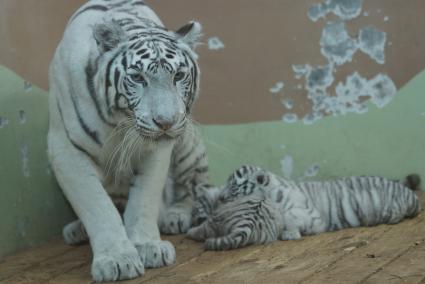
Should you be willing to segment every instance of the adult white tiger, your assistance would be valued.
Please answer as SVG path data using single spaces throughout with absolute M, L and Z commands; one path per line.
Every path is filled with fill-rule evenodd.
M 161 240 L 158 225 L 163 233 L 184 233 L 190 226 L 191 197 L 189 193 L 194 185 L 208 180 L 208 166 L 203 145 L 190 119 L 190 112 L 199 88 L 199 72 L 193 48 L 200 36 L 201 28 L 198 22 L 191 22 L 175 32 L 165 29 L 155 13 L 140 0 L 91 0 L 79 9 L 69 21 L 50 67 L 50 125 L 48 137 L 49 157 L 58 181 L 79 219 L 64 228 L 65 239 L 69 243 L 77 243 L 88 236 L 93 250 L 92 277 L 97 281 L 116 280 L 134 278 L 144 273 L 144 267 L 159 267 L 175 262 L 175 250 L 171 243 Z M 108 193 L 114 196 L 129 196 L 122 220 Z M 164 193 L 163 189 L 168 174 L 170 183 Z

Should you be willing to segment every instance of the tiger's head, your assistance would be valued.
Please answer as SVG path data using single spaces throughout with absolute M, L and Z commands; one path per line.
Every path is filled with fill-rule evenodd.
M 244 165 L 234 171 L 229 177 L 226 184 L 220 192 L 218 200 L 223 203 L 226 203 L 234 200 L 240 197 L 247 196 L 254 196 L 260 198 L 266 198 L 268 190 L 272 185 L 276 183 L 274 175 L 262 168 L 255 166 L 248 165 Z
M 193 104 L 198 94 L 199 86 L 199 68 L 197 64 L 197 56 L 194 49 L 201 35 L 201 25 L 197 22 L 191 22 L 175 32 L 170 31 L 147 20 L 143 20 L 140 24 L 127 25 L 118 21 L 108 21 L 94 26 L 93 31 L 94 38 L 97 44 L 96 75 L 93 83 L 100 96 L 104 96 L 107 112 L 111 116 L 119 123 L 125 121 L 136 128 L 141 137 L 151 140 L 166 139 L 172 139 L 178 137 L 183 133 L 188 122 Z

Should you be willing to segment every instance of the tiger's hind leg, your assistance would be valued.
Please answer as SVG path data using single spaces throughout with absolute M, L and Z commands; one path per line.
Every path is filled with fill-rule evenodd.
M 78 245 L 88 241 L 89 239 L 86 231 L 84 227 L 84 226 L 80 220 L 75 220 L 67 224 L 63 229 L 63 235 L 65 243 L 69 245 Z

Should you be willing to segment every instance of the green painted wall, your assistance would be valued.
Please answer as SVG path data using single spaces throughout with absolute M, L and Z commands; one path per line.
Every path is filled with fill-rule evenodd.
M 40 242 L 60 233 L 62 225 L 72 217 L 71 211 L 49 170 L 46 154 L 46 138 L 48 122 L 47 93 L 35 87 L 25 87 L 24 81 L 6 68 L 0 66 L 0 115 L 1 119 L 0 134 L 0 257 L 17 250 Z M 6 118 L 9 122 L 5 123 Z
M 242 164 L 248 163 L 260 165 L 281 174 L 280 160 L 286 155 L 290 154 L 294 161 L 293 178 L 302 178 L 306 169 L 313 164 L 319 165 L 320 169 L 315 179 L 323 179 L 341 176 L 363 174 L 377 174 L 393 178 L 401 177 L 409 173 L 416 172 L 425 177 L 425 79 L 425 70 L 402 88 L 396 98 L 383 109 L 378 109 L 371 105 L 368 113 L 360 115 L 350 114 L 343 117 L 327 117 L 310 126 L 301 123 L 287 124 L 280 122 L 269 122 L 241 125 L 219 126 L 205 126 L 201 128 L 207 144 L 213 182 L 221 184 L 232 170 Z M 38 243 L 60 233 L 62 226 L 73 218 L 72 211 L 62 195 L 49 169 L 46 154 L 46 137 L 48 120 L 47 101 L 47 93 L 35 87 L 30 88 L 26 87 L 24 81 L 6 68 L 0 66 L 0 116 L 2 122 L 0 128 L 0 257 L 15 251 Z M 5 125 L 5 118 L 10 121 Z
M 369 112 L 362 114 L 348 114 L 344 116 L 332 117 L 326 117 L 311 125 L 304 125 L 302 121 L 292 124 L 288 124 L 281 122 L 269 122 L 239 125 L 223 126 L 207 126 L 202 128 L 209 154 L 213 180 L 220 183 L 224 182 L 229 173 L 235 168 L 244 163 L 255 164 L 268 168 L 278 174 L 282 174 L 280 161 L 287 153 L 293 157 L 294 165 L 293 178 L 302 178 L 306 169 L 311 165 L 316 164 L 320 166 L 319 174 L 313 179 L 325 179 L 342 176 L 355 175 L 381 175 L 393 178 L 398 178 L 414 172 L 425 178 L 425 69 L 401 89 L 396 96 L 386 107 L 380 109 L 369 103 Z

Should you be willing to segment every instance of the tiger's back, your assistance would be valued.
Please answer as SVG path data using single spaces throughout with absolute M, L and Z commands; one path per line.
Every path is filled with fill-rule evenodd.
M 322 217 L 326 223 L 326 231 L 331 231 L 349 227 L 366 226 L 371 226 L 379 224 L 394 224 L 399 222 L 404 218 L 410 218 L 415 216 L 420 212 L 421 208 L 419 200 L 415 193 L 409 188 L 399 181 L 390 180 L 382 177 L 370 176 L 356 176 L 339 179 L 334 181 L 318 182 L 302 182 L 298 184 L 301 191 L 310 199 L 312 203 L 320 212 Z

